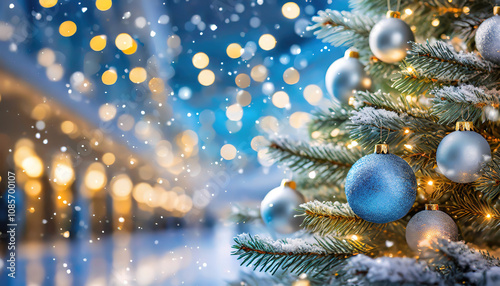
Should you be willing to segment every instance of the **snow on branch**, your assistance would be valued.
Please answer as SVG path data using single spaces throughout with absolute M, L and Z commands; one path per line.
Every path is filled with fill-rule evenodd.
M 441 278 L 437 273 L 432 271 L 424 262 L 419 262 L 411 258 L 395 258 L 385 257 L 373 258 L 363 255 L 359 255 L 350 259 L 345 269 L 350 278 L 348 282 L 352 285 L 438 285 L 442 285 Z
M 238 256 L 238 260 L 243 260 L 240 265 L 253 266 L 255 270 L 260 267 L 260 271 L 270 272 L 273 274 L 280 269 L 286 271 L 297 274 L 306 273 L 313 275 L 328 275 L 329 271 L 343 262 L 348 258 L 367 249 L 366 245 L 356 241 L 342 240 L 331 238 L 319 240 L 314 243 L 301 239 L 295 239 L 287 238 L 276 241 L 266 237 L 262 237 L 258 235 L 252 236 L 245 233 L 238 235 L 234 240 L 236 244 L 232 246 L 235 250 L 232 254 Z
M 457 285 L 453 283 L 472 285 L 488 285 L 485 280 L 496 278 L 500 283 L 500 275 L 499 271 L 500 261 L 486 252 L 476 250 L 470 247 L 461 241 L 456 242 L 440 239 L 438 242 L 434 242 L 431 248 L 422 250 L 420 257 L 420 261 L 426 261 L 429 265 L 438 269 L 450 285 Z
M 434 96 L 432 112 L 435 116 L 439 117 L 438 123 L 443 124 L 453 124 L 458 120 L 472 121 L 475 123 L 483 122 L 488 120 L 488 113 L 491 112 L 498 111 L 500 103 L 500 92 L 495 90 L 489 90 L 485 88 L 481 88 L 470 85 L 460 85 L 458 86 L 446 86 L 431 92 Z

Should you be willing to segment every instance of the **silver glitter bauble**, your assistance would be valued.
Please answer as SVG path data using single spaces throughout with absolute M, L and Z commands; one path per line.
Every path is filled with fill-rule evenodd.
M 493 63 L 500 64 L 500 15 L 496 15 L 481 23 L 476 32 L 475 38 L 477 49 L 483 58 Z
M 473 131 L 459 131 L 458 126 L 456 131 L 451 133 L 444 137 L 437 148 L 436 155 L 437 164 L 441 173 L 447 178 L 458 183 L 467 183 L 475 181 L 481 176 L 480 172 L 483 165 L 487 162 L 491 160 L 491 155 L 490 146 L 483 136 Z M 460 122 L 457 124 L 467 124 L 472 127 L 472 122 Z M 461 130 L 472 130 L 470 128 Z
M 272 230 L 278 233 L 287 234 L 295 232 L 301 229 L 299 225 L 303 222 L 303 217 L 296 217 L 294 216 L 300 214 L 295 210 L 299 208 L 299 205 L 305 202 L 304 196 L 295 189 L 295 182 L 286 180 L 283 180 L 282 185 L 270 191 L 261 202 L 261 216 L 265 224 Z
M 406 239 L 407 243 L 412 250 L 417 251 L 422 248 L 431 246 L 433 241 L 440 239 L 445 239 L 455 241 L 458 239 L 458 229 L 456 224 L 452 218 L 447 214 L 438 210 L 438 206 L 434 204 L 427 204 L 425 210 L 418 213 L 411 218 L 406 228 Z
M 390 14 L 395 12 L 390 11 L 388 14 L 388 18 L 382 20 L 375 25 L 372 29 L 369 36 L 369 45 L 372 52 L 377 58 L 386 63 L 395 63 L 403 60 L 406 56 L 407 52 L 411 47 L 410 41 L 414 41 L 414 35 L 407 23 L 397 17 L 398 14 Z
M 363 91 L 371 88 L 371 80 L 365 72 L 363 64 L 359 61 L 357 52 L 350 50 L 348 50 L 343 58 L 341 58 L 332 63 L 328 69 L 325 78 L 325 84 L 329 94 L 339 100 L 343 104 L 349 104 L 349 98 L 354 95 L 355 91 L 359 90 Z

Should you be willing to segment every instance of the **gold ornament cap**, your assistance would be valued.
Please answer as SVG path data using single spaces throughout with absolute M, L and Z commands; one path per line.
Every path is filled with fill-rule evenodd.
M 379 154 L 388 154 L 389 152 L 389 145 L 384 143 L 382 144 L 376 144 L 375 147 L 374 153 Z
M 456 131 L 472 131 L 473 129 L 473 122 L 467 121 L 459 121 L 457 122 L 456 123 Z
M 281 186 L 284 187 L 288 187 L 292 189 L 296 190 L 296 182 L 292 180 L 287 179 L 283 179 L 281 183 Z
M 386 13 L 386 17 L 389 18 L 399 18 L 401 17 L 401 13 L 397 11 L 394 11 L 390 10 Z
M 439 205 L 437 204 L 425 204 L 425 210 L 435 211 L 439 210 Z
M 359 58 L 359 52 L 355 50 L 351 49 L 348 49 L 345 53 L 344 57 L 349 58 Z
M 500 15 L 500 6 L 494 6 L 493 10 L 493 14 L 496 15 Z

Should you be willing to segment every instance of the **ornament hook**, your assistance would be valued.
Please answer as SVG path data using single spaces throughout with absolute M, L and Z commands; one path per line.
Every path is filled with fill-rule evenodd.
M 281 186 L 285 187 L 289 187 L 290 188 L 296 190 L 296 185 L 295 181 L 287 179 L 283 179 L 281 183 Z
M 439 205 L 437 204 L 425 204 L 425 210 L 429 210 L 434 211 L 439 210 Z
M 456 131 L 473 131 L 473 122 L 469 121 L 460 121 L 456 122 Z
M 384 143 L 382 144 L 377 144 L 375 145 L 375 149 L 374 153 L 379 154 L 388 154 L 389 152 L 389 145 Z

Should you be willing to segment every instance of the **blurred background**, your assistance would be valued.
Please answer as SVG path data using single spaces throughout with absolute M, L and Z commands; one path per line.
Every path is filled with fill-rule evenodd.
M 328 66 L 344 52 L 324 44 L 306 29 L 317 11 L 328 8 L 348 10 L 347 1 L 209 0 L 81 0 L 9 0 L 0 2 L 0 230 L 2 238 L 0 268 L 1 285 L 219 285 L 238 280 L 242 270 L 231 252 L 232 237 L 241 232 L 265 232 L 264 227 L 237 224 L 227 219 L 232 209 L 256 208 L 266 193 L 291 175 L 267 159 L 263 150 L 268 138 L 281 134 L 291 137 L 308 137 L 307 126 L 311 111 L 331 105 L 324 86 L 324 75 Z M 15 173 L 15 192 L 17 260 L 15 279 L 7 277 L 8 215 L 9 172 Z

